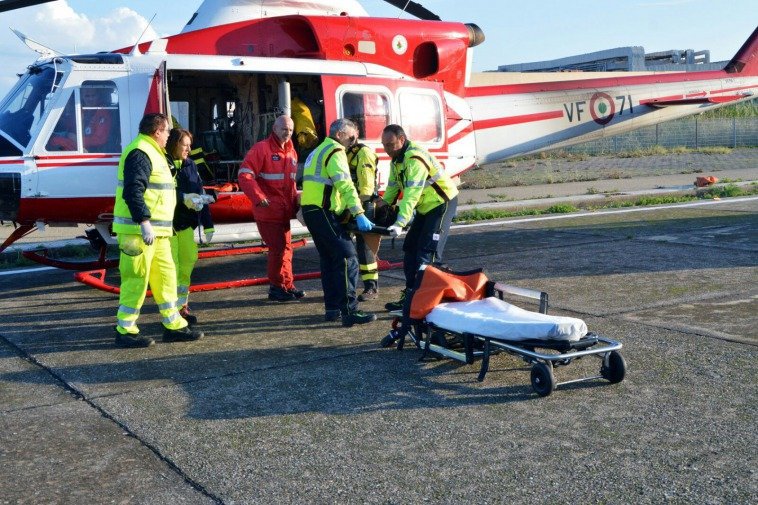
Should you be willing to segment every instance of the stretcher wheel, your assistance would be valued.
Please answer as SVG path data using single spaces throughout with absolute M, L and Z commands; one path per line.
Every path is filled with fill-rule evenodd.
M 531 371 L 531 379 L 532 387 L 539 396 L 544 397 L 550 395 L 556 387 L 556 381 L 551 367 L 544 363 L 539 362 L 534 364 Z
M 608 355 L 601 368 L 600 372 L 603 377 L 612 383 L 619 383 L 624 379 L 626 370 L 626 364 L 624 359 L 620 353 L 616 351 L 611 351 Z

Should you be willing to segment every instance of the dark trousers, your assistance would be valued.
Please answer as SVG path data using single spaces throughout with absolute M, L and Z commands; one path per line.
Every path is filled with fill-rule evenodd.
M 457 196 L 447 202 L 440 205 L 425 215 L 417 213 L 413 219 L 411 226 L 404 240 L 403 248 L 404 254 L 404 271 L 406 283 L 406 288 L 410 289 L 414 287 L 416 275 L 420 266 L 424 264 L 430 264 L 434 262 L 442 262 L 443 253 L 452 220 L 456 212 L 457 206 Z
M 356 249 L 350 236 L 340 224 L 333 213 L 313 205 L 304 205 L 303 210 L 303 218 L 319 253 L 320 259 L 321 280 L 326 311 L 340 310 L 343 314 L 355 311 L 357 307 L 357 300 L 355 291 L 358 278 L 358 261 L 356 255 Z

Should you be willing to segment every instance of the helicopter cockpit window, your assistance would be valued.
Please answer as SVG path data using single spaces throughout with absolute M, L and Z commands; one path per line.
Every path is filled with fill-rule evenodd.
M 384 127 L 388 125 L 390 121 L 390 115 L 389 96 L 381 93 L 373 92 L 347 92 L 342 95 L 342 107 L 343 117 L 353 120 L 359 127 L 359 136 L 361 140 L 379 141 Z
M 31 139 L 31 133 L 35 129 L 46 110 L 48 104 L 52 98 L 63 75 L 62 72 L 56 72 L 52 66 L 42 66 L 40 67 L 32 67 L 22 78 L 0 110 L 0 130 L 21 146 L 25 148 Z
M 82 138 L 84 152 L 97 153 L 119 152 L 121 148 L 118 94 L 115 84 L 111 81 L 85 81 L 82 85 L 80 91 Z
M 62 114 L 59 119 L 46 145 L 46 150 L 51 151 L 78 151 L 78 145 L 76 123 L 75 103 L 74 94 L 72 93 L 67 101 Z
M 46 145 L 47 151 L 80 151 L 79 141 L 82 143 L 83 152 L 94 153 L 106 153 L 119 152 L 121 148 L 120 126 L 117 89 L 113 81 L 85 81 L 79 90 L 79 115 L 76 114 L 75 97 L 73 93 L 68 100 L 52 134 Z
M 399 95 L 399 100 L 401 124 L 411 140 L 428 143 L 434 143 L 442 141 L 442 114 L 440 101 L 437 95 L 403 90 Z

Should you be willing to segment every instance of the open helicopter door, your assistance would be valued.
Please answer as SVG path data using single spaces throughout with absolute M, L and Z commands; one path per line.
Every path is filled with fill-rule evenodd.
M 166 63 L 164 59 L 156 69 L 152 79 L 144 112 L 144 114 L 153 113 L 162 113 L 170 117 L 168 94 L 168 90 L 166 80 Z

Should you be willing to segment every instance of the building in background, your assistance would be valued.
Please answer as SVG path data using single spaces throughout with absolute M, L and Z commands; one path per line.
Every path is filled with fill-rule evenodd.
M 610 49 L 551 60 L 503 65 L 498 66 L 498 72 L 568 72 L 572 71 L 595 72 L 620 71 L 648 72 L 653 71 L 696 71 L 721 70 L 729 61 L 710 62 L 710 50 L 695 51 L 691 49 L 645 53 L 643 46 L 629 46 Z

